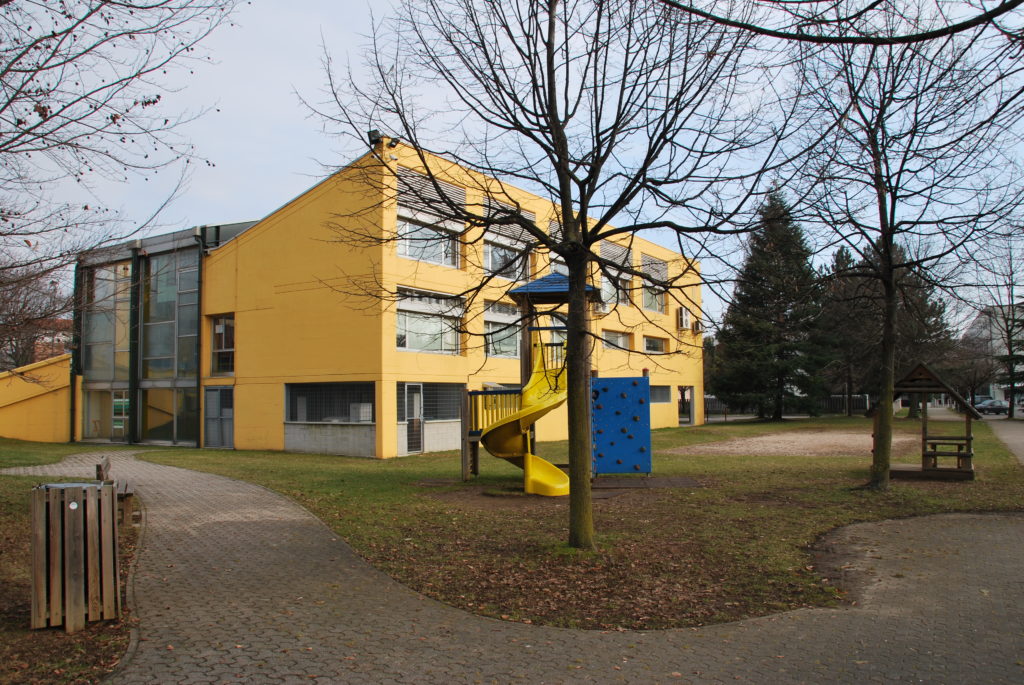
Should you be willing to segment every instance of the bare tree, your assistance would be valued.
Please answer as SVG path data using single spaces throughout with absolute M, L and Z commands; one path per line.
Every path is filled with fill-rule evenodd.
M 824 127 L 831 127 L 832 135 L 800 169 L 804 190 L 805 221 L 820 225 L 824 242 L 844 245 L 860 258 L 854 275 L 877 282 L 881 303 L 880 418 L 875 437 L 870 487 L 885 488 L 888 484 L 891 444 L 893 387 L 895 374 L 897 318 L 901 279 L 911 277 L 925 283 L 949 283 L 967 253 L 1000 227 L 1021 204 L 1021 176 L 1009 154 L 1015 141 L 1012 128 L 1020 117 L 1020 66 L 1002 59 L 1001 46 L 981 33 L 959 35 L 928 43 L 899 46 L 802 46 L 799 61 L 802 84 Z M 884 29 L 896 32 L 906 25 L 902 18 L 894 15 Z
M 125 235 L 116 214 L 96 203 L 74 204 L 57 199 L 69 183 L 89 190 L 94 179 L 123 180 L 130 174 L 145 174 L 193 156 L 192 148 L 175 131 L 190 115 L 170 113 L 165 102 L 168 74 L 200 57 L 199 43 L 224 21 L 238 0 L 69 0 L 65 2 L 21 0 L 0 2 L 0 230 L 0 299 L 14 296 L 28 284 L 59 272 L 83 250 Z
M 509 2 L 474 2 L 470 0 L 411 0 L 401 3 L 397 18 L 376 33 L 387 38 L 372 45 L 368 53 L 369 82 L 348 83 L 327 64 L 329 101 L 316 108 L 330 124 L 351 135 L 378 128 L 412 145 L 433 189 L 422 197 L 434 214 L 459 226 L 484 228 L 485 235 L 514 228 L 532 251 L 546 252 L 566 266 L 570 286 L 566 317 L 570 472 L 570 545 L 587 548 L 593 545 L 587 388 L 590 369 L 587 287 L 595 269 L 609 279 L 620 273 L 662 293 L 696 277 L 696 264 L 689 264 L 677 279 L 651 268 L 626 266 L 600 251 L 602 241 L 656 229 L 668 230 L 684 254 L 699 259 L 710 236 L 733 233 L 730 223 L 760 179 L 746 160 L 759 145 L 770 143 L 789 122 L 781 119 L 772 135 L 760 132 L 757 115 L 765 112 L 756 95 L 772 91 L 761 77 L 764 55 L 755 68 L 752 38 L 653 3 L 630 0 L 513 0 Z M 496 200 L 489 208 L 447 202 L 440 178 L 453 163 L 480 174 L 475 192 Z M 523 214 L 504 183 L 514 183 L 551 201 L 557 213 L 548 227 Z M 392 240 L 396 237 L 365 234 L 359 239 Z
M 975 338 L 988 344 L 984 353 L 999 370 L 994 379 L 1006 386 L 1009 401 L 1008 418 L 1014 418 L 1016 411 L 1016 399 L 1024 372 L 1019 368 L 1024 360 L 1021 346 L 1024 340 L 1024 300 L 1017 287 L 1021 271 L 1022 246 L 1020 235 L 1009 233 L 996 239 L 974 254 L 979 276 L 976 288 L 972 289 L 976 294 L 972 299 L 977 311 L 976 323 L 967 331 Z
M 975 403 L 978 390 L 992 383 L 998 377 L 999 367 L 992 355 L 991 340 L 986 337 L 972 334 L 968 332 L 957 341 L 943 366 L 948 370 L 955 385 L 971 403 Z
M 58 281 L 37 273 L 30 277 L 19 278 L 17 288 L 11 287 L 4 290 L 4 296 L 0 301 L 0 370 L 8 370 L 35 362 L 39 352 L 58 354 L 57 348 L 63 346 L 46 343 L 53 342 L 70 332 L 70 319 L 64 318 L 71 310 L 71 298 Z

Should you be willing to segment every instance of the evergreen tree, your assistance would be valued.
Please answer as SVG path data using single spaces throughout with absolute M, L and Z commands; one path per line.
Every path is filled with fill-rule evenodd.
M 875 329 L 878 316 L 870 291 L 871 284 L 858 276 L 854 259 L 847 248 L 842 247 L 834 253 L 831 269 L 824 280 L 822 299 L 822 311 L 816 326 L 816 337 L 829 359 L 823 370 L 831 390 L 841 392 L 845 398 L 845 414 L 853 416 L 853 395 L 863 389 L 869 350 L 878 345 L 879 337 Z
M 773 191 L 759 210 L 758 221 L 747 246 L 748 253 L 717 339 L 717 372 L 713 385 L 714 393 L 733 408 L 741 406 L 755 408 L 759 417 L 781 420 L 784 409 L 813 409 L 813 400 L 821 393 L 820 362 L 812 341 L 812 327 L 819 308 L 817 276 L 810 263 L 811 254 L 801 228 L 793 221 L 790 210 L 780 192 Z
M 819 323 L 823 345 L 827 347 L 831 362 L 827 368 L 829 378 L 842 384 L 848 396 L 856 392 L 877 395 L 881 390 L 882 367 L 882 345 L 881 316 L 884 305 L 882 289 L 877 280 L 870 277 L 872 266 L 863 262 L 855 264 L 845 247 L 836 252 L 824 293 L 823 310 Z M 895 372 L 899 377 L 917 363 L 937 364 L 948 358 L 953 349 L 953 340 L 946 318 L 946 304 L 939 296 L 937 288 L 910 270 L 900 268 L 895 277 L 897 291 Z M 894 250 L 898 260 L 906 260 L 905 251 L 897 246 Z M 912 397 L 911 416 L 918 406 Z

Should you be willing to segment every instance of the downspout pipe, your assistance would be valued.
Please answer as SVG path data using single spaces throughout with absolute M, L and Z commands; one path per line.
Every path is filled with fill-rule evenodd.
M 141 362 L 140 345 L 142 294 L 142 260 L 141 240 L 137 240 L 131 251 L 131 269 L 129 319 L 129 389 L 128 418 L 129 428 L 127 437 L 129 443 L 138 443 L 140 439 L 139 421 L 140 415 L 139 406 L 141 402 L 140 385 L 140 366 Z
M 203 279 L 204 259 L 206 255 L 206 233 L 208 226 L 204 225 L 194 228 L 194 238 L 198 246 L 197 275 L 197 308 L 196 365 L 196 394 L 197 408 L 195 432 L 196 438 L 196 448 L 201 448 L 204 437 L 202 433 L 203 425 L 203 414 L 205 410 L 205 404 L 202 391 L 202 368 L 203 364 L 202 343 L 204 329 L 203 294 Z
M 77 378 L 81 372 L 82 311 L 84 272 L 80 259 L 75 265 L 73 281 L 72 311 L 73 319 L 72 325 L 71 358 L 69 378 L 69 443 L 76 443 L 77 422 Z

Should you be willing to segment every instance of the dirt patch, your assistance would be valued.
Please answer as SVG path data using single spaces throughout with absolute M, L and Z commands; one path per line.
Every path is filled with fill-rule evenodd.
M 870 457 L 872 445 L 871 435 L 863 432 L 826 431 L 790 431 L 749 438 L 740 438 L 719 442 L 684 447 L 668 450 L 671 454 L 690 455 L 811 456 L 834 457 L 838 456 L 861 457 Z M 912 457 L 920 447 L 919 437 L 911 435 L 893 435 L 892 446 L 894 457 Z

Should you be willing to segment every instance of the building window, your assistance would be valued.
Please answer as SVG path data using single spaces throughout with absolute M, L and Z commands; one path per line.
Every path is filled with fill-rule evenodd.
M 324 383 L 286 384 L 286 421 L 304 423 L 373 423 L 375 419 L 375 402 L 374 385 L 371 381 L 363 383 Z
M 669 403 L 672 401 L 671 392 L 671 386 L 658 386 L 652 385 L 650 388 L 650 399 L 651 403 Z
M 520 357 L 519 346 L 520 339 L 519 312 L 517 307 L 513 305 L 495 302 L 490 302 L 486 304 L 484 315 L 485 333 L 485 349 L 487 356 L 515 358 Z
M 234 334 L 235 325 L 233 313 L 214 317 L 212 321 L 213 328 L 212 343 L 212 364 L 211 371 L 213 375 L 231 375 L 234 371 L 234 355 L 235 341 Z
M 628 292 L 630 287 L 630 283 L 629 279 L 604 274 L 601 286 L 602 310 L 607 312 L 618 306 L 629 306 L 630 302 Z
M 644 352 L 651 354 L 665 354 L 668 350 L 668 341 L 663 338 L 644 336 Z
M 151 256 L 146 262 L 146 271 L 143 286 L 142 379 L 194 378 L 198 370 L 198 331 L 199 325 L 198 282 L 198 252 L 195 248 Z
M 643 271 L 651 280 L 643 285 L 643 307 L 648 310 L 661 313 L 666 313 L 666 298 L 664 286 L 668 279 L 668 264 L 663 260 L 644 254 L 641 259 Z
M 402 290 L 399 294 L 396 317 L 396 344 L 398 349 L 455 354 L 459 352 L 459 337 L 462 304 L 461 299 L 440 294 L 408 290 Z
M 131 269 L 128 261 L 87 270 L 84 279 L 84 297 L 82 341 L 82 365 L 85 378 L 91 381 L 127 381 L 129 376 L 129 336 Z
M 516 281 L 525 280 L 527 272 L 528 254 L 509 246 L 489 242 L 484 245 L 484 256 L 485 268 L 489 274 Z
M 447 266 L 458 267 L 459 263 L 458 242 L 454 233 L 433 227 L 404 220 L 400 220 L 398 224 L 398 254 L 405 258 Z
M 550 263 L 550 272 L 553 274 L 559 274 L 568 276 L 569 272 L 567 264 L 559 258 L 553 256 Z
M 458 320 L 438 315 L 399 311 L 397 315 L 396 328 L 396 342 L 399 349 L 422 351 L 454 353 L 459 352 L 458 337 Z
M 427 421 L 445 421 L 458 420 L 461 415 L 461 407 L 463 392 L 466 386 L 462 384 L 434 383 L 410 384 L 402 382 L 397 382 L 396 387 L 398 422 L 402 423 L 408 420 L 407 412 L 408 408 L 406 393 L 406 385 L 420 386 L 422 395 L 422 420 Z
M 517 327 L 498 322 L 485 321 L 485 346 L 487 356 L 515 358 L 519 358 L 519 332 Z
M 609 349 L 620 349 L 627 350 L 631 349 L 630 340 L 630 334 L 618 331 L 603 330 L 602 335 L 604 348 Z
M 647 310 L 661 313 L 665 312 L 666 295 L 664 291 L 651 285 L 645 285 L 643 289 L 643 307 Z
M 198 441 L 198 429 L 199 411 L 198 392 L 194 389 L 152 388 L 141 390 L 141 436 L 144 441 L 154 441 L 193 444 Z

